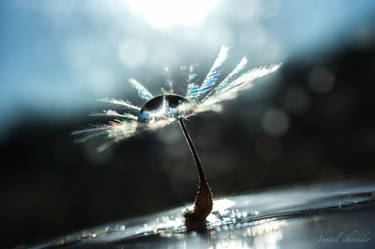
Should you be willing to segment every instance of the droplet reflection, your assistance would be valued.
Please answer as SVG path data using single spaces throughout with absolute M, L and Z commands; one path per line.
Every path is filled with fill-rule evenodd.
M 192 104 L 185 98 L 179 95 L 173 94 L 167 94 L 165 95 L 161 95 L 153 98 L 148 101 L 142 108 L 138 116 L 138 121 L 141 123 L 151 124 L 158 121 L 166 120 L 184 118 L 192 114 Z

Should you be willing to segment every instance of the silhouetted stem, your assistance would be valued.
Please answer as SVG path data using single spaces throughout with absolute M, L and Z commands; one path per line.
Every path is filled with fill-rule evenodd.
M 202 166 L 198 153 L 194 144 L 190 136 L 182 119 L 179 119 L 179 123 L 184 135 L 186 140 L 188 144 L 194 159 L 196 166 L 197 166 L 200 180 L 201 183 L 205 183 L 207 182 Z
M 199 173 L 199 181 L 200 179 L 199 189 L 196 195 L 194 205 L 194 210 L 184 213 L 185 218 L 185 222 L 188 231 L 191 230 L 195 230 L 197 231 L 206 229 L 205 220 L 212 210 L 213 203 L 211 190 L 207 182 L 202 166 L 199 156 L 182 119 L 179 119 L 179 123 L 188 144 L 193 156 L 196 165 Z

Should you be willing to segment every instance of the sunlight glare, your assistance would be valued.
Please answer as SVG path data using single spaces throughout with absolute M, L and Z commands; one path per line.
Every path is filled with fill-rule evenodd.
M 161 0 L 157 1 L 141 0 L 131 1 L 129 3 L 134 12 L 141 15 L 149 24 L 155 28 L 169 28 L 173 26 L 178 25 L 190 26 L 202 21 L 210 9 L 213 7 L 216 0 L 205 0 L 207 1 L 191 0 L 188 1 L 184 0 Z

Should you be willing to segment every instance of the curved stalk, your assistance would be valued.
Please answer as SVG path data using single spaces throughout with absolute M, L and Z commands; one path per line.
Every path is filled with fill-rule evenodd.
M 194 207 L 193 212 L 189 212 L 185 213 L 185 218 L 188 219 L 194 223 L 196 221 L 200 221 L 204 220 L 210 213 L 212 209 L 213 203 L 212 197 L 212 193 L 207 181 L 199 156 L 197 151 L 182 119 L 180 117 L 179 123 L 192 154 L 198 171 L 199 177 L 199 188 L 195 198 Z

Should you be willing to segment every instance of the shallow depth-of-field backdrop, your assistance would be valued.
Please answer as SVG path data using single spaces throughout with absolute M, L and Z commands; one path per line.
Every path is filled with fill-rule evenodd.
M 36 243 L 71 232 L 112 221 L 146 214 L 186 204 L 193 201 L 197 177 L 191 156 L 178 125 L 173 125 L 151 134 L 144 134 L 118 144 L 101 154 L 94 153 L 97 143 L 75 144 L 70 132 L 100 121 L 86 116 L 102 108 L 95 99 L 106 97 L 126 98 L 139 105 L 144 103 L 126 81 L 133 76 L 156 95 L 166 83 L 165 66 L 169 67 L 177 93 L 185 94 L 186 78 L 181 66 L 193 64 L 200 80 L 204 78 L 222 45 L 230 46 L 229 58 L 223 73 L 227 73 L 246 55 L 250 67 L 282 62 L 283 66 L 275 73 L 257 81 L 253 88 L 243 92 L 234 100 L 226 102 L 222 113 L 204 113 L 185 122 L 198 149 L 216 197 L 236 195 L 278 186 L 374 175 L 375 155 L 375 1 L 318 0 L 314 1 L 283 0 L 261 1 L 220 0 L 200 1 L 91 1 L 55 0 L 13 1 L 0 1 L 0 212 L 2 245 L 6 247 Z

